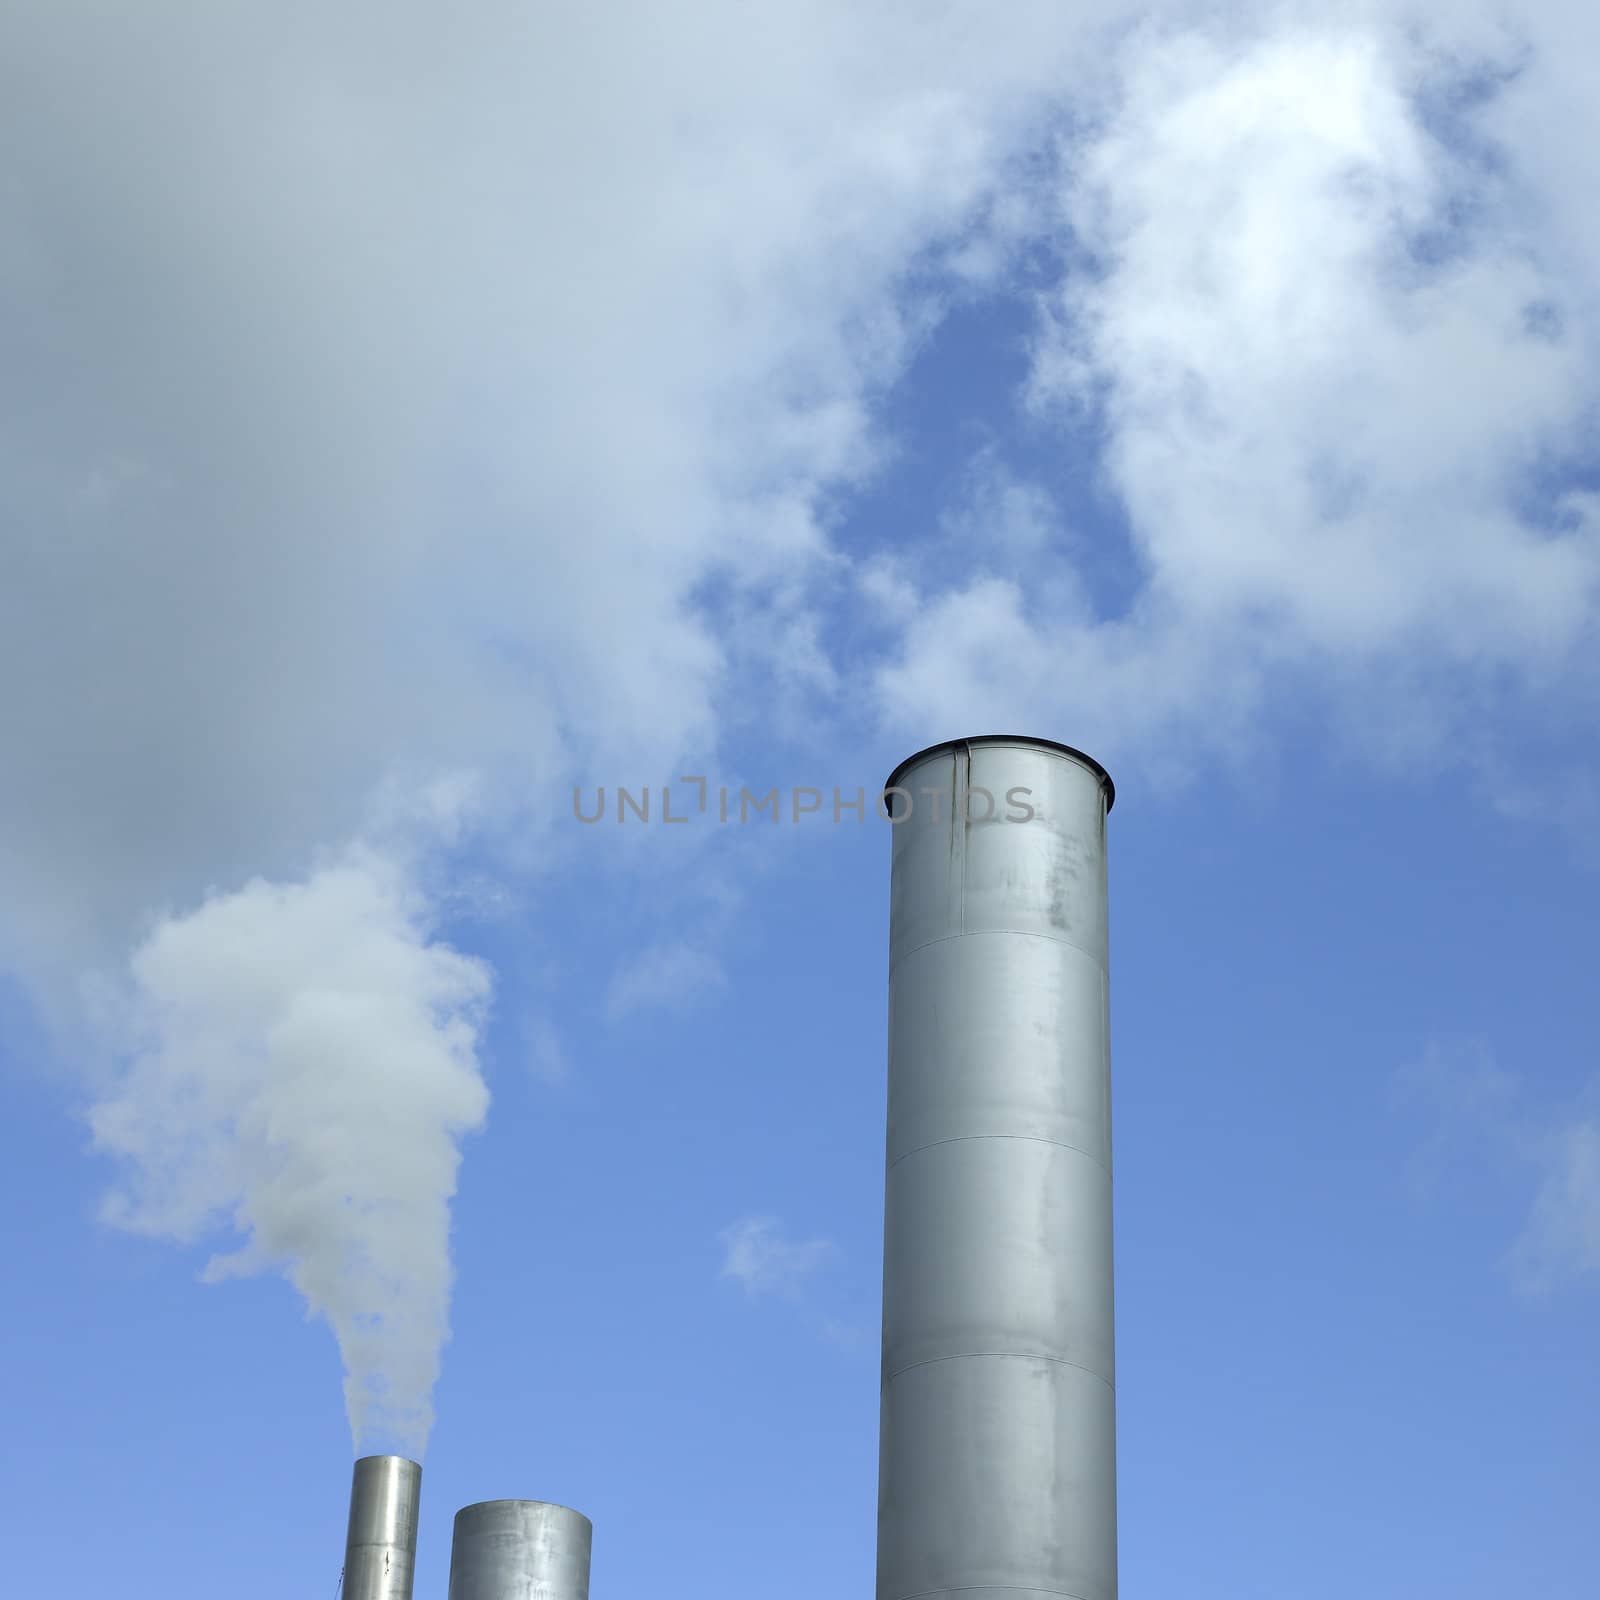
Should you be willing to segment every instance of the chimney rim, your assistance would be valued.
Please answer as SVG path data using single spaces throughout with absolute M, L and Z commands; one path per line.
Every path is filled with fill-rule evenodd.
M 1099 777 L 1105 793 L 1107 814 L 1113 807 L 1115 796 L 1115 787 L 1109 772 L 1100 762 L 1077 747 L 1038 736 L 1007 734 L 988 734 L 938 741 L 903 759 L 893 770 L 883 786 L 885 792 L 897 785 L 899 779 L 914 766 L 930 757 L 952 750 L 977 746 L 1017 746 L 1038 749 L 1070 758 L 1087 767 Z
M 459 1508 L 454 1515 L 456 1521 L 468 1513 L 502 1506 L 539 1507 L 561 1511 L 578 1518 L 592 1529 L 592 1520 L 585 1514 L 573 1507 L 557 1502 L 524 1497 L 496 1498 L 472 1502 Z

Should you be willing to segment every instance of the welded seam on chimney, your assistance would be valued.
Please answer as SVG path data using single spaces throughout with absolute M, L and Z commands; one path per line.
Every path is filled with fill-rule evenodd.
M 900 953 L 890 967 L 891 974 L 898 965 L 910 956 L 933 945 L 967 937 L 1010 936 L 1042 939 L 1061 944 L 1082 954 L 1103 971 L 1108 972 L 1108 960 L 1097 955 L 1092 951 L 1074 941 L 1031 930 L 1000 928 L 963 931 L 939 936 Z
M 929 1600 L 935 1596 L 963 1593 L 987 1593 L 1002 1592 L 1026 1595 L 1047 1595 L 1060 1597 L 1064 1600 L 1088 1600 L 1075 1592 L 1000 1584 L 983 1584 L 943 1588 L 919 1592 L 914 1595 L 902 1597 L 902 1600 Z
M 1040 1361 L 1065 1366 L 1082 1372 L 1094 1378 L 1115 1393 L 1115 1382 L 1091 1368 L 1062 1358 L 1022 1351 L 976 1351 L 957 1353 L 943 1357 L 929 1358 L 906 1365 L 885 1376 L 882 1383 L 885 1387 L 903 1374 L 920 1367 L 954 1361 L 976 1359 L 1016 1359 Z
M 957 1136 L 931 1141 L 901 1154 L 888 1163 L 886 1172 L 892 1172 L 901 1162 L 927 1150 L 951 1143 L 987 1140 L 1011 1140 L 1044 1144 L 1079 1154 L 1101 1169 L 1109 1179 L 1112 1175 L 1111 1168 L 1092 1152 L 1064 1141 L 1050 1139 L 1042 1136 L 1002 1133 L 990 1133 Z

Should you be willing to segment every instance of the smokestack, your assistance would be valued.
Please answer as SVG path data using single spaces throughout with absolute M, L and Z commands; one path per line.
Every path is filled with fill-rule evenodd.
M 1024 1596 L 1115 1600 L 1117 1588 L 1105 818 L 1114 797 L 1109 775 L 1086 754 L 1043 740 L 999 735 L 940 744 L 907 759 L 890 778 L 893 832 L 878 1600 L 1024 1600 Z
M 341 1594 L 342 1600 L 412 1600 L 421 1475 L 419 1463 L 393 1454 L 358 1458 L 354 1467 L 345 1562 Z
M 455 1519 L 447 1600 L 588 1600 L 592 1529 L 589 1519 L 567 1507 L 530 1500 L 496 1500 L 469 1505 L 458 1512 Z

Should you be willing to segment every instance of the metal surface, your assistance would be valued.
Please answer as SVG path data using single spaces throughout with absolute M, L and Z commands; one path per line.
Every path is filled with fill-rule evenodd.
M 1105 837 L 1110 781 L 1092 759 L 1047 741 L 996 737 L 932 747 L 895 771 L 912 811 L 892 829 L 889 1065 L 877 1600 L 1020 1600 L 1048 1596 L 1111 1600 L 1117 1595 L 1112 1232 Z M 1007 792 L 1031 791 L 1008 808 Z M 1030 806 L 1032 820 L 1005 821 Z M 996 797 L 993 819 L 980 793 Z
M 1114 804 L 1115 788 L 1109 773 L 1098 761 L 1079 749 L 1062 743 L 1026 736 L 997 734 L 972 736 L 964 739 L 944 741 L 921 750 L 906 758 L 894 769 L 884 786 L 886 790 L 897 785 L 905 773 L 933 757 L 987 745 L 1020 746 L 1043 751 L 1053 751 L 1074 758 L 1099 775 L 1105 790 L 1106 810 L 1108 814 Z
M 567 1507 L 529 1500 L 496 1500 L 469 1505 L 456 1513 L 447 1600 L 588 1600 L 592 1529 L 589 1519 Z
M 355 1461 L 341 1600 L 412 1600 L 420 1489 L 422 1467 L 416 1462 L 400 1456 L 382 1455 L 361 1458 Z

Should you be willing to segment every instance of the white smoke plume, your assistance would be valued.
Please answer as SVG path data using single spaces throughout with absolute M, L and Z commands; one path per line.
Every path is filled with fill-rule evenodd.
M 160 923 L 131 958 L 136 1052 L 117 1085 L 90 1113 L 95 1144 L 127 1164 L 125 1182 L 106 1199 L 105 1219 L 134 1232 L 191 1243 L 232 1229 L 243 1246 L 211 1257 L 201 1276 L 207 1281 L 280 1271 L 335 1332 L 344 1363 L 346 1405 L 357 1451 L 388 1447 L 421 1457 L 432 1420 L 431 1394 L 448 1334 L 449 1224 L 462 1136 L 482 1124 L 489 1100 L 476 1055 L 490 984 L 485 965 L 429 938 L 424 905 L 393 861 L 359 848 L 297 884 L 255 881 Z

